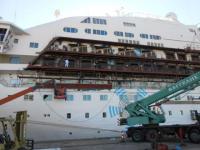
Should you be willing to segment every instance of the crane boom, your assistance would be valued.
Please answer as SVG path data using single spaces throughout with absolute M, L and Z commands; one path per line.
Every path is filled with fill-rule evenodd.
M 165 121 L 165 119 L 164 114 L 157 114 L 154 112 L 150 110 L 149 106 L 155 103 L 159 102 L 163 103 L 162 102 L 166 101 L 166 99 L 170 99 L 188 91 L 197 87 L 200 83 L 200 72 L 198 72 L 182 80 L 178 81 L 178 82 L 167 87 L 147 97 L 142 99 L 142 100 L 131 103 L 125 107 L 125 110 L 129 113 L 129 117 L 127 118 L 121 118 L 120 120 L 120 124 L 123 125 L 147 124 L 155 124 L 164 123 Z

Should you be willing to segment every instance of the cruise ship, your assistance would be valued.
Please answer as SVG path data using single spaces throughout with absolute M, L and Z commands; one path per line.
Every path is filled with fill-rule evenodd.
M 142 17 L 97 17 L 93 16 L 71 17 L 40 25 L 24 30 L 12 23 L 1 19 L 0 26 L 0 117 L 15 116 L 16 111 L 28 111 L 28 117 L 26 137 L 38 141 L 111 137 L 115 137 L 120 136 L 121 131 L 126 130 L 127 126 L 118 126 L 117 121 L 120 115 L 125 112 L 123 108 L 129 103 L 139 100 L 175 82 L 200 70 L 200 28 L 195 25 L 185 25 L 179 22 L 175 14 L 171 13 L 166 19 Z M 166 121 L 164 124 L 189 124 L 195 122 L 193 115 L 194 110 L 200 111 L 200 87 L 188 92 L 174 98 L 162 105 L 165 113 Z M 22 94 L 24 90 L 28 89 L 31 87 L 39 87 L 27 93 Z M 151 108 L 158 112 L 160 110 L 156 106 Z M 22 93 L 14 98 L 11 97 L 17 93 Z M 9 101 L 3 102 L 6 97 Z

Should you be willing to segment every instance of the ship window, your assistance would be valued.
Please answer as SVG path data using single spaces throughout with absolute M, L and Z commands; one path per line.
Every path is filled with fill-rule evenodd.
M 14 43 L 17 44 L 19 40 L 18 39 L 14 39 Z
M 3 28 L 0 28 L 0 41 L 3 41 L 4 37 L 6 33 L 7 29 Z
M 148 34 L 140 34 L 140 37 L 143 38 L 149 39 L 148 38 Z
M 29 94 L 31 95 L 24 95 L 24 100 L 27 101 L 33 101 L 33 95 Z
M 99 30 L 93 29 L 93 34 L 102 35 L 107 35 L 107 31 L 101 30 Z
M 85 113 L 85 118 L 89 118 L 89 113 Z
M 119 40 L 117 41 L 121 43 L 121 39 L 117 39 Z
M 114 35 L 119 36 L 123 36 L 123 32 L 117 31 L 116 32 L 115 30 Z
M 64 32 L 77 33 L 78 31 L 78 29 L 69 27 L 64 27 L 63 30 Z
M 91 21 L 90 17 L 87 18 L 80 22 L 83 23 L 90 23 Z
M 43 100 L 46 101 L 50 101 L 54 98 L 52 97 L 54 96 L 46 94 L 44 95 L 43 96 Z
M 161 36 L 155 35 L 150 35 L 150 39 L 159 40 L 161 39 Z
M 189 95 L 187 97 L 188 100 L 193 100 L 195 98 L 193 96 Z
M 183 115 L 183 110 L 180 110 L 181 115 Z
M 100 100 L 103 101 L 108 100 L 108 95 L 100 95 Z
M 67 119 L 71 119 L 71 113 L 67 113 Z
M 67 101 L 73 101 L 74 99 L 74 95 L 67 95 Z
M 132 33 L 125 32 L 125 37 L 133 38 L 134 36 L 134 34 Z
M 90 101 L 91 99 L 91 95 L 83 95 L 83 100 L 86 101 Z
M 168 111 L 170 117 L 172 115 L 172 111 Z
M 10 63 L 13 64 L 20 64 L 21 62 L 21 61 L 20 57 L 12 56 L 10 58 Z
M 96 24 L 102 24 L 106 25 L 107 23 L 108 22 L 104 19 L 93 18 L 93 23 Z
M 87 29 L 89 28 L 85 29 L 85 32 L 89 34 L 91 34 L 91 29 Z
M 129 27 L 136 27 L 135 23 L 123 22 L 123 25 Z
M 106 112 L 103 112 L 102 115 L 103 118 L 106 118 L 107 116 Z
M 50 114 L 44 114 L 44 117 L 50 117 Z
M 31 42 L 30 43 L 29 47 L 34 48 L 38 48 L 39 47 L 39 43 Z

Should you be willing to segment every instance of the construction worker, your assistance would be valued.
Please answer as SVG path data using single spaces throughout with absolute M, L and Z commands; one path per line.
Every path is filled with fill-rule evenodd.
M 69 60 L 67 59 L 65 59 L 65 67 L 67 67 L 68 69 L 69 65 Z

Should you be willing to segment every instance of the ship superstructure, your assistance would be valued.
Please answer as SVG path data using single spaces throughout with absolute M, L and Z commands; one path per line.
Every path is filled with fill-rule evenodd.
M 28 122 L 28 136 L 37 140 L 52 140 L 117 136 L 124 127 L 117 126 L 117 119 L 121 112 L 124 106 L 124 100 L 128 102 L 139 100 L 180 79 L 200 70 L 200 48 L 199 29 L 194 26 L 186 26 L 176 20 L 165 20 L 148 18 L 126 17 L 72 17 L 64 19 L 30 28 L 25 31 L 8 22 L 0 20 L 0 90 L 6 92 L 1 92 L 0 99 L 1 99 L 39 83 L 49 83 L 49 87 L 45 88 L 39 89 L 0 106 L 0 114 L 4 115 L 12 115 L 19 110 L 27 110 L 29 115 Z M 173 99 L 163 106 L 166 113 L 167 124 L 175 124 L 177 123 L 188 124 L 195 121 L 192 117 L 193 110 L 200 110 L 199 99 L 199 89 L 196 89 Z M 160 111 L 155 106 L 155 111 Z

